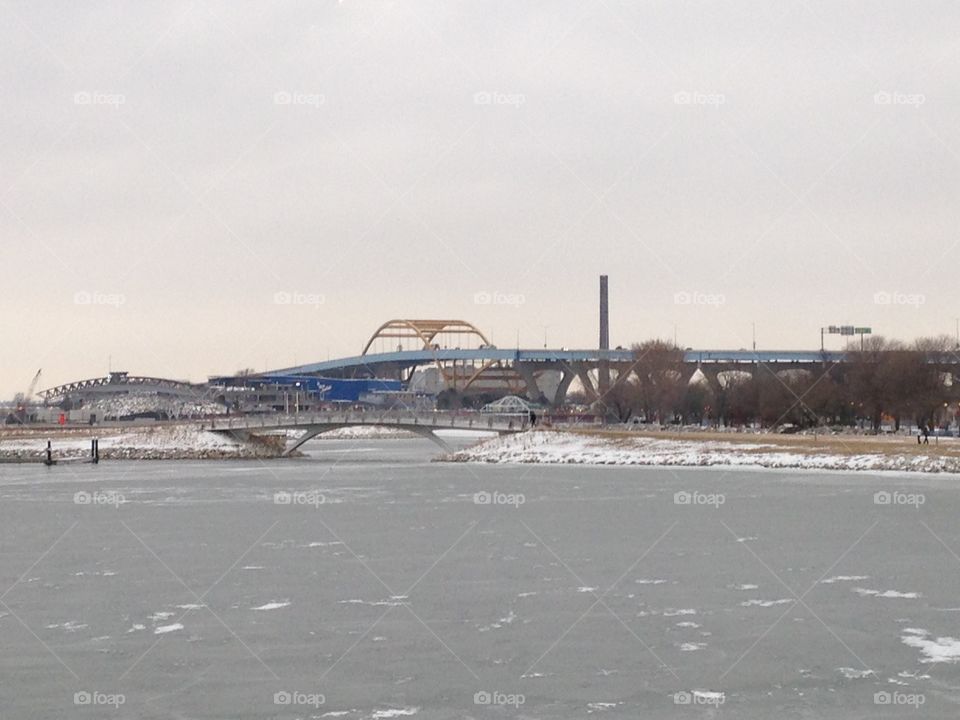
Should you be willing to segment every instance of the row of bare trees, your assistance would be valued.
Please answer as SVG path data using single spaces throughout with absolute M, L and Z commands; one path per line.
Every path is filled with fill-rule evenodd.
M 724 370 L 710 376 L 683 363 L 684 351 L 668 342 L 654 340 L 633 346 L 634 360 L 602 400 L 609 414 L 619 421 L 637 420 L 659 424 L 709 422 L 713 424 L 811 427 L 819 425 L 856 425 L 879 431 L 886 423 L 897 429 L 903 424 L 932 427 L 946 426 L 955 421 L 960 411 L 960 382 L 954 383 L 950 362 L 960 357 L 952 338 L 945 336 L 921 338 L 909 344 L 879 336 L 866 338 L 862 349 L 850 350 L 842 363 L 826 363 L 810 368 L 784 370 L 782 366 L 753 363 L 740 370 Z

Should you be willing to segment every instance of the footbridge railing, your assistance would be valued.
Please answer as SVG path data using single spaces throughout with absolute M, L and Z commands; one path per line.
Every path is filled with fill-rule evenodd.
M 333 411 L 271 415 L 257 415 L 211 419 L 209 430 L 216 431 L 275 429 L 294 429 L 325 425 L 340 427 L 353 426 L 363 426 L 420 427 L 436 429 L 470 429 L 502 433 L 519 432 L 527 429 L 530 419 L 521 415 L 485 415 L 477 413 L 418 412 L 402 411 Z

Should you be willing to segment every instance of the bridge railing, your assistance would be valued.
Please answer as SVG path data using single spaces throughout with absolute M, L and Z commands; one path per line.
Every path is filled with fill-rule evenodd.
M 331 425 L 354 426 L 360 425 L 381 426 L 421 426 L 427 428 L 450 429 L 468 429 L 502 431 L 514 431 L 525 430 L 530 422 L 524 417 L 505 417 L 470 413 L 440 412 L 418 413 L 407 411 L 354 410 L 248 416 L 212 420 L 208 429 L 215 431 L 296 428 L 319 425 Z

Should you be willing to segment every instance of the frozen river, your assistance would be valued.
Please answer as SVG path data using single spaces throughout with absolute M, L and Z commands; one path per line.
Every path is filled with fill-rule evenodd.
M 957 718 L 960 710 L 960 598 L 960 480 L 955 476 L 908 476 L 701 469 L 430 463 L 436 446 L 417 440 L 313 441 L 308 459 L 262 462 L 115 462 L 92 466 L 0 466 L 0 718 L 418 718 L 886 718 Z

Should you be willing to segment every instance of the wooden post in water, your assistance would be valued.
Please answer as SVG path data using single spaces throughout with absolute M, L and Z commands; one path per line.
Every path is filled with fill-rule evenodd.
M 48 439 L 46 450 L 46 456 L 44 462 L 45 465 L 50 466 L 54 464 L 52 456 L 52 442 Z

